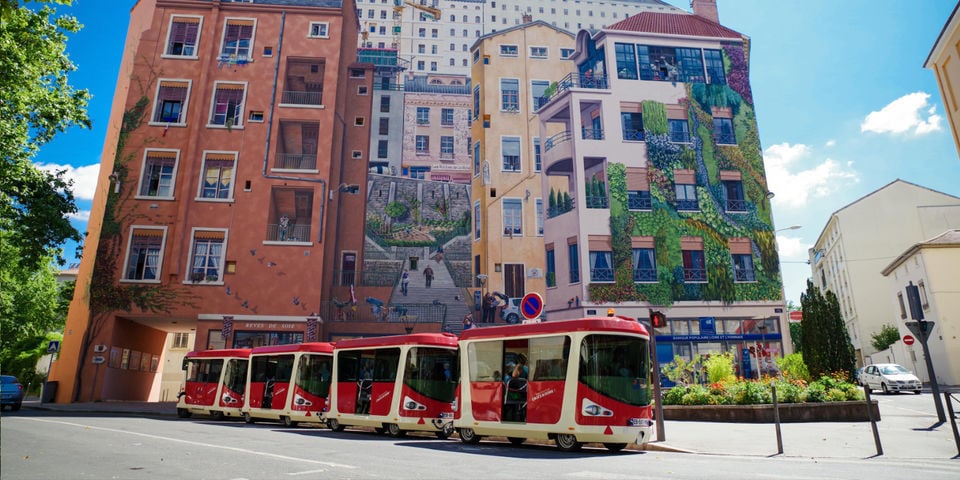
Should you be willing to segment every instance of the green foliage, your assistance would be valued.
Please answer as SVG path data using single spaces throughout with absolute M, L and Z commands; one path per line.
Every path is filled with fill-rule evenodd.
M 731 398 L 731 403 L 738 405 L 767 404 L 772 402 L 772 394 L 769 388 L 765 383 L 758 381 L 741 381 L 730 386 L 728 390 Z
M 802 353 L 802 341 L 803 333 L 802 322 L 790 322 L 788 323 L 792 346 L 794 351 L 798 353 Z
M 802 396 L 804 389 L 803 384 L 801 383 L 784 380 L 777 380 L 772 383 L 776 386 L 777 396 L 778 403 L 798 403 L 802 402 Z
M 643 126 L 646 131 L 655 134 L 668 134 L 668 125 L 665 105 L 659 102 L 653 101 L 642 101 Z
M 855 359 L 854 350 L 840 312 L 839 304 L 833 292 L 827 291 L 826 295 L 822 295 L 819 289 L 808 279 L 806 292 L 801 295 L 801 302 L 804 315 L 802 345 L 803 357 L 811 375 L 817 377 L 834 373 L 841 373 L 849 379 L 855 368 Z
M 810 375 L 807 366 L 804 362 L 802 353 L 793 353 L 776 359 L 776 363 L 779 370 L 785 379 L 791 380 L 806 381 L 810 381 Z
M 885 350 L 895 343 L 900 340 L 900 334 L 897 328 L 888 324 L 884 324 L 880 331 L 871 335 L 871 344 L 877 351 L 881 351 Z
M 824 376 L 818 381 L 808 384 L 802 380 L 790 379 L 767 379 L 762 381 L 743 379 L 727 382 L 714 382 L 708 386 L 696 384 L 688 385 L 679 385 L 668 390 L 663 397 L 663 404 L 668 405 L 725 405 L 730 404 L 741 405 L 772 404 L 772 386 L 776 387 L 779 403 L 859 401 L 865 398 L 860 388 L 838 376 Z
M 398 201 L 393 201 L 385 206 L 384 212 L 391 218 L 395 220 L 402 218 L 408 213 L 408 207 L 404 204 Z
M 728 352 L 721 354 L 712 354 L 703 362 L 707 372 L 708 381 L 712 384 L 723 382 L 733 382 L 736 378 L 734 368 L 734 358 L 732 353 Z
M 670 380 L 675 383 L 684 385 L 698 383 L 702 376 L 702 358 L 699 354 L 689 361 L 677 354 L 673 361 L 665 365 L 661 366 L 661 372 Z
M 36 335 L 24 338 L 13 344 L 8 349 L 0 350 L 0 363 L 3 367 L 3 374 L 15 375 L 28 393 L 37 394 L 46 376 L 37 371 L 38 362 L 47 352 L 48 343 L 52 340 L 62 341 L 62 334 L 55 332 L 51 332 L 41 335 Z M 49 363 L 39 365 L 44 370 L 48 369 Z

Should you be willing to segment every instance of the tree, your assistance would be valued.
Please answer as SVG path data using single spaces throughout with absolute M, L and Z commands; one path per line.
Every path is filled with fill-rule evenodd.
M 854 350 L 840 312 L 839 302 L 833 292 L 827 291 L 825 295 L 808 279 L 806 292 L 801 295 L 801 302 L 804 315 L 802 322 L 803 333 L 801 341 L 803 356 L 812 378 L 816 378 L 833 373 L 839 373 L 850 379 L 855 368 L 855 357 Z
M 871 345 L 878 351 L 886 350 L 900 339 L 900 334 L 897 328 L 888 324 L 882 326 L 880 331 L 871 335 Z
M 71 188 L 73 183 L 63 178 L 63 172 L 45 173 L 30 162 L 41 146 L 49 142 L 57 134 L 74 125 L 90 128 L 90 121 L 85 110 L 90 96 L 87 90 L 77 90 L 68 84 L 67 74 L 77 69 L 65 53 L 67 34 L 78 32 L 81 26 L 73 16 L 54 17 L 56 10 L 46 5 L 36 10 L 21 6 L 19 0 L 0 0 L 0 121 L 0 228 L 3 232 L 3 241 L 13 243 L 23 257 L 23 266 L 34 270 L 52 254 L 59 263 L 65 263 L 56 247 L 68 239 L 80 242 L 81 236 L 70 224 L 67 216 L 77 211 Z M 54 0 L 61 4 L 70 5 L 73 0 Z M 52 0 L 39 0 L 46 4 Z
M 802 322 L 788 322 L 789 331 L 794 352 L 798 353 L 802 353 L 803 326 Z

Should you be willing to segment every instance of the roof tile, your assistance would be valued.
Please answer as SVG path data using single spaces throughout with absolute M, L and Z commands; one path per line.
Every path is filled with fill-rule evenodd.
M 649 12 L 643 12 L 606 27 L 609 30 L 613 30 L 661 34 L 707 37 L 713 37 L 742 39 L 743 35 L 733 30 L 699 16 L 690 14 L 676 14 Z

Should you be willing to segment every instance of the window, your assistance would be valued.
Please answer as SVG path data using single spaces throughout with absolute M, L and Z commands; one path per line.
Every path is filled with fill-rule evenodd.
M 382 10 L 378 13 L 380 13 L 380 19 L 383 20 L 387 19 L 387 12 L 386 10 Z
M 426 28 L 419 28 L 418 31 L 418 37 L 425 38 L 426 36 Z
M 678 183 L 675 187 L 677 210 L 688 211 L 695 211 L 699 210 L 699 207 L 695 185 Z
M 438 46 L 436 45 L 432 45 L 431 48 L 431 54 L 436 55 L 438 52 Z
M 250 111 L 248 117 L 248 122 L 261 122 L 261 124 L 264 120 L 264 115 L 263 111 Z
M 644 141 L 644 131 L 642 114 L 638 112 L 621 112 L 622 132 L 624 141 Z
M 518 45 L 500 45 L 500 55 L 503 56 L 514 56 L 512 57 L 518 56 Z
M 548 58 L 548 47 L 534 46 L 530 46 L 530 58 Z
M 242 125 L 242 118 L 243 104 L 245 93 L 245 84 L 233 83 L 216 82 L 212 108 L 211 110 L 210 125 L 217 125 L 236 128 Z
M 123 280 L 150 281 L 159 281 L 159 277 L 162 260 L 162 253 L 164 245 L 165 228 L 133 227 L 131 233 Z
M 628 210 L 643 210 L 648 211 L 652 210 L 652 200 L 650 192 L 647 190 L 628 190 Z
M 569 282 L 572 284 L 580 282 L 579 255 L 578 243 L 568 241 L 569 276 Z
M 742 182 L 738 180 L 729 180 L 722 182 L 725 198 L 725 210 L 728 212 L 746 212 L 747 208 L 742 185 Z
M 531 80 L 531 94 L 534 112 L 546 103 L 547 99 L 544 94 L 551 82 L 544 80 Z
M 389 135 L 389 117 L 383 117 L 379 119 L 378 135 Z
M 454 157 L 454 136 L 441 136 L 441 145 L 440 158 L 445 159 L 452 160 Z
M 265 241 L 272 242 L 311 242 L 314 193 L 311 188 L 294 188 L 275 186 L 271 192 L 271 205 L 269 206 Z
M 473 152 L 472 157 L 474 173 L 473 174 L 475 177 L 480 175 L 481 164 L 480 153 L 480 142 L 475 142 L 473 145 Z
M 426 46 L 423 44 L 418 44 L 418 53 L 421 54 L 425 54 L 426 52 Z
M 684 277 L 684 282 L 689 283 L 706 283 L 706 273 L 704 261 L 704 255 L 702 250 L 689 250 L 683 249 L 682 254 Z
M 354 124 L 356 126 L 360 127 L 364 126 L 365 122 L 365 117 L 355 117 Z
M 552 244 L 547 246 L 546 251 L 546 287 L 557 287 L 556 280 L 555 253 Z
M 734 278 L 735 282 L 756 282 L 752 255 L 748 254 L 732 254 L 732 259 L 734 271 Z
M 388 140 L 379 140 L 378 142 L 377 157 L 382 159 L 388 157 Z
M 544 232 L 543 223 L 543 202 L 542 198 L 537 198 L 535 201 L 535 211 L 537 231 L 537 236 L 543 236 Z
M 632 248 L 633 272 L 633 282 L 657 282 L 657 274 L 655 248 Z
M 503 171 L 512 172 L 521 172 L 520 159 L 520 137 L 502 137 L 501 141 L 502 161 L 503 159 L 502 166 Z
M 736 139 L 731 118 L 713 118 L 714 134 L 714 139 L 717 144 L 736 144 Z
M 410 173 L 409 177 L 412 179 L 420 179 L 422 180 L 426 178 L 426 174 L 430 172 L 430 167 L 420 166 L 410 167 Z
M 706 79 L 708 83 L 721 85 L 726 83 L 725 74 L 723 64 L 722 55 L 720 50 L 704 49 L 703 52 L 705 60 L 706 73 L 707 77 Z
M 636 57 L 636 50 L 634 44 L 615 43 L 615 52 L 617 75 L 617 79 L 630 79 L 634 80 L 638 79 Z
M 677 66 L 679 70 L 679 78 L 681 82 L 692 82 L 705 83 L 704 70 L 701 49 L 697 48 L 676 48 L 676 54 Z
M 479 240 L 481 236 L 481 223 L 482 223 L 480 202 L 476 201 L 474 204 L 473 220 L 474 226 L 474 240 Z
M 189 348 L 189 333 L 182 332 L 178 332 L 173 334 L 174 335 L 171 349 L 172 348 L 177 349 L 185 349 Z
M 191 259 L 189 265 L 189 272 L 188 281 L 195 283 L 222 283 L 223 256 L 225 241 L 225 231 L 201 230 L 194 230 L 191 248 Z
M 390 113 L 390 108 L 391 100 L 389 96 L 385 95 L 380 97 L 380 113 Z
M 442 108 L 441 113 L 441 125 L 446 126 L 453 126 L 454 122 L 454 110 L 451 108 Z
M 480 107 L 480 85 L 475 85 L 473 93 L 473 118 L 475 119 L 479 117 Z
M 571 48 L 561 48 L 560 51 L 560 55 L 562 59 L 566 59 L 572 56 L 573 55 L 575 50 Z
M 253 40 L 255 21 L 254 19 L 243 19 L 227 18 L 225 26 L 220 54 L 221 58 L 241 60 L 247 60 L 251 59 L 250 50 Z
M 505 199 L 502 201 L 503 207 L 503 215 L 504 235 L 511 236 L 522 234 L 522 200 L 518 199 Z
M 540 138 L 534 138 L 534 161 L 535 159 L 534 168 L 534 172 L 542 172 L 542 160 Z
M 365 70 L 361 69 L 350 69 L 349 74 L 349 78 L 360 79 L 365 78 Z M 315 73 L 319 71 L 319 66 L 315 67 L 312 67 L 311 71 Z
M 416 135 L 415 139 L 416 151 L 417 154 L 429 154 L 429 136 L 425 135 Z
M 612 265 L 612 251 L 608 250 L 593 250 L 593 246 L 589 252 L 590 270 L 590 278 L 591 282 L 610 282 L 614 281 L 614 271 Z
M 438 64 L 436 61 L 432 61 L 431 63 L 430 61 L 430 71 L 434 71 L 434 72 L 438 70 Z
M 685 119 L 668 119 L 668 125 L 670 141 L 676 143 L 691 143 L 688 121 Z
M 328 38 L 328 22 L 311 22 L 308 37 L 313 38 Z
M 194 17 L 172 16 L 170 27 L 168 31 L 167 46 L 165 52 L 165 56 L 196 58 L 197 54 L 196 47 L 198 43 L 202 17 Z
M 429 125 L 430 107 L 416 107 L 416 123 L 419 125 Z
M 172 199 L 174 195 L 174 185 L 179 151 L 175 150 L 146 150 L 142 173 L 140 179 L 139 196 L 143 197 L 162 198 Z
M 501 94 L 501 109 L 510 112 L 515 112 L 519 111 L 519 80 L 514 78 L 504 78 L 500 80 Z
M 191 83 L 189 80 L 160 80 L 158 87 L 156 101 L 154 105 L 154 112 L 152 118 L 154 124 L 166 124 L 185 125 L 186 119 L 186 109 Z
M 199 197 L 206 199 L 232 199 L 233 183 L 233 177 L 236 160 L 236 154 L 227 152 L 220 153 L 216 152 L 207 152 L 204 156 L 204 162 Z

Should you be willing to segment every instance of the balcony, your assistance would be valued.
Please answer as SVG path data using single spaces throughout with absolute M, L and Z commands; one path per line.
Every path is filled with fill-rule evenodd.
M 322 91 L 282 91 L 281 104 L 288 105 L 319 106 L 322 105 Z
M 628 210 L 652 210 L 652 198 L 649 191 L 628 191 Z
M 736 139 L 735 134 L 731 133 L 716 133 L 715 131 L 714 136 L 715 143 L 719 145 L 736 145 Z
M 299 154 L 283 153 L 277 152 L 274 167 L 276 169 L 316 170 L 317 162 L 317 154 Z
M 608 199 L 606 195 L 588 195 L 585 197 L 586 203 L 586 207 L 590 209 L 604 209 L 609 208 L 609 204 Z
M 278 224 L 267 224 L 266 241 L 277 242 L 310 242 L 310 231 L 311 225 L 307 224 L 293 224 L 283 228 Z
M 734 271 L 735 282 L 756 282 L 755 271 L 751 268 L 742 268 L 736 267 Z
M 676 202 L 676 207 L 678 211 L 699 211 L 699 204 L 697 199 L 690 200 L 686 200 L 678 199 Z
M 705 268 L 701 267 L 684 267 L 683 272 L 684 278 L 684 282 L 697 283 L 706 283 L 706 272 Z
M 572 73 L 567 75 L 560 80 L 550 85 L 544 93 L 541 101 L 541 105 L 545 104 L 562 93 L 573 88 L 596 89 L 609 89 L 607 76 L 603 75 L 583 75 L 576 73 Z
M 593 128 L 581 128 L 582 139 L 587 140 L 604 140 L 604 132 L 602 128 L 595 129 Z
M 669 132 L 669 141 L 673 143 L 690 143 L 691 141 L 689 132 L 681 131 Z
M 725 203 L 725 210 L 728 212 L 747 212 L 747 202 L 742 199 L 727 199 Z
M 591 282 L 614 282 L 614 268 L 590 268 L 590 278 Z
M 623 141 L 644 141 L 644 130 L 628 129 L 623 129 Z
M 633 270 L 633 282 L 657 282 L 657 272 L 656 268 L 639 268 Z

